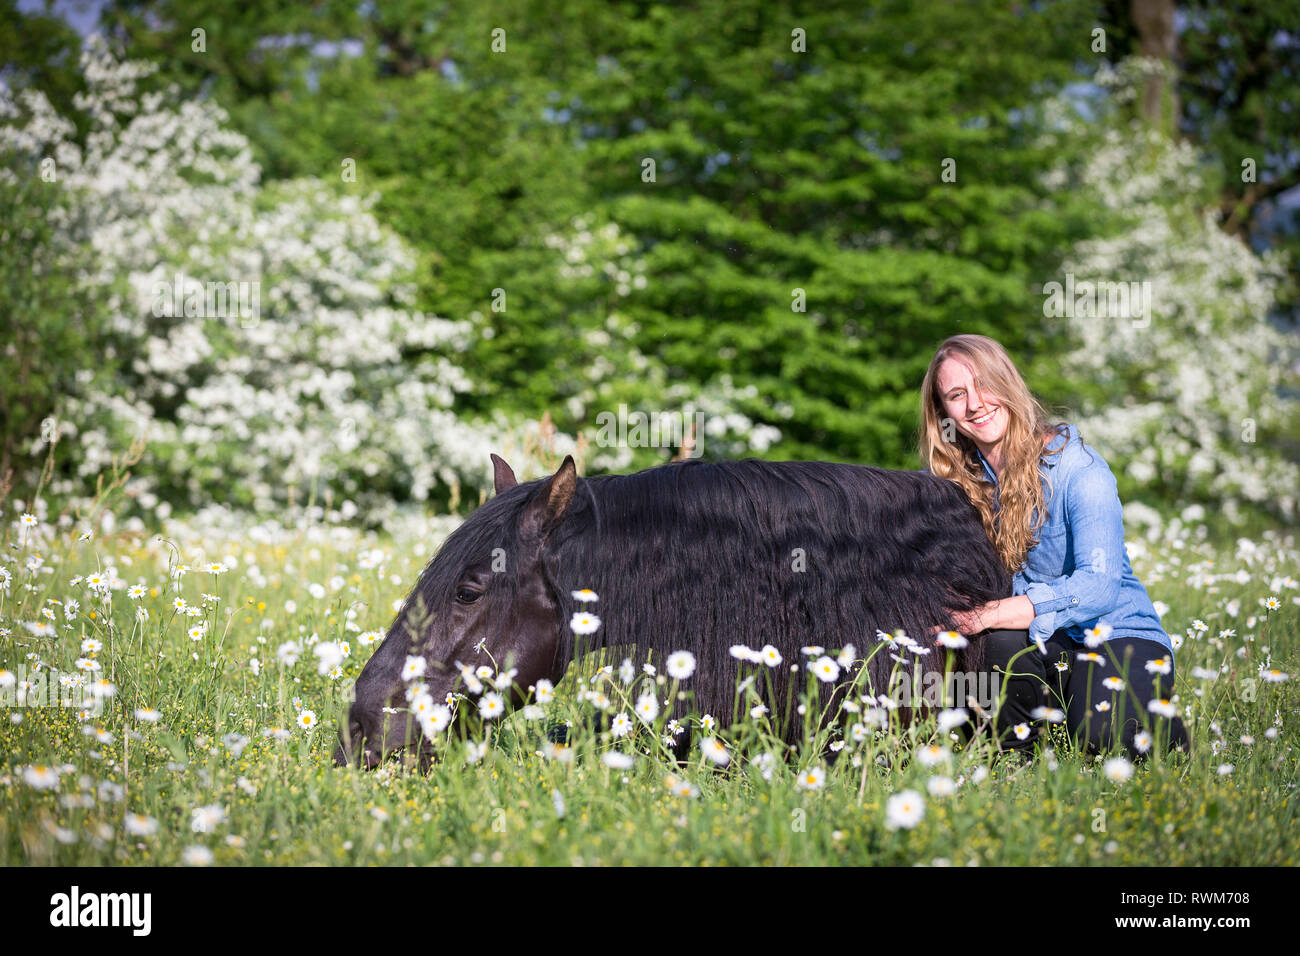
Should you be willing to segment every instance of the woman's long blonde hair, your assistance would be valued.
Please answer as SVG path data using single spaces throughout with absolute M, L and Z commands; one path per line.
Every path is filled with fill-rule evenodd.
M 957 334 L 944 341 L 931 361 L 922 385 L 923 416 L 919 436 L 919 456 L 933 474 L 956 482 L 977 509 L 992 544 L 1009 573 L 1019 571 L 1046 518 L 1045 495 L 1039 470 L 1040 455 L 1060 453 L 1044 451 L 1047 435 L 1065 430 L 1063 424 L 1051 424 L 1043 407 L 1030 391 L 1006 351 L 993 339 L 977 334 Z M 947 415 L 938 388 L 938 368 L 950 357 L 962 359 L 970 368 L 982 395 L 1005 408 L 1009 422 L 1003 440 L 1003 464 L 996 486 L 986 480 L 973 441 L 955 427 Z

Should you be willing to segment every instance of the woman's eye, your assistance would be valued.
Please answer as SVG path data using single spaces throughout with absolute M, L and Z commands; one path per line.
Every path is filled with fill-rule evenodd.
M 469 588 L 461 587 L 456 591 L 456 601 L 462 604 L 471 604 L 479 600 L 483 593 Z

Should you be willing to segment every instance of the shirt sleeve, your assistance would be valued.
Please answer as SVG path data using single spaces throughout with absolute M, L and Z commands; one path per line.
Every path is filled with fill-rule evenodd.
M 1073 625 L 1092 621 L 1114 609 L 1120 593 L 1124 562 L 1124 541 L 1122 511 L 1115 479 L 1108 467 L 1090 466 L 1073 473 L 1066 490 L 1066 516 L 1073 540 L 1074 571 L 1047 582 L 1029 583 L 1024 591 L 1034 605 L 1035 617 L 1029 628 L 1030 636 L 1042 650 L 1045 639 L 1057 630 Z

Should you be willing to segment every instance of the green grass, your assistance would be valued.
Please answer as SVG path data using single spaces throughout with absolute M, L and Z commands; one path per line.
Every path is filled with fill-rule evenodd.
M 103 643 L 93 656 L 116 689 L 101 714 L 84 719 L 70 706 L 10 706 L 0 709 L 0 864 L 173 865 L 193 846 L 210 849 L 216 864 L 452 864 L 1293 865 L 1300 861 L 1296 805 L 1296 681 L 1261 681 L 1261 662 L 1288 673 L 1298 666 L 1295 540 L 1260 536 L 1253 558 L 1199 540 L 1194 528 L 1146 544 L 1134 567 L 1155 601 L 1166 603 L 1165 629 L 1186 639 L 1177 652 L 1177 703 L 1193 737 L 1193 754 L 1152 758 L 1121 784 L 1106 778 L 1100 759 L 1081 755 L 1057 738 L 1049 755 L 1024 765 L 980 740 L 966 748 L 923 727 L 890 730 L 846 745 L 833 762 L 819 758 L 826 736 L 776 765 L 769 780 L 747 758 L 776 746 L 762 724 L 751 721 L 722 735 L 734 759 L 717 768 L 696 748 L 684 767 L 667 760 L 656 730 L 635 720 L 631 736 L 612 741 L 581 694 L 603 662 L 589 659 L 572 668 L 540 721 L 517 712 L 490 728 L 487 752 L 468 765 L 463 741 L 442 741 L 443 757 L 426 776 L 395 762 L 377 774 L 333 767 L 330 757 L 347 687 L 372 651 L 358 636 L 386 627 L 429 551 L 320 525 L 279 536 L 177 533 L 179 544 L 130 533 L 80 540 L 76 528 L 10 526 L 2 554 L 13 579 L 0 594 L 0 669 L 31 669 L 33 654 L 49 668 L 72 673 L 86 638 Z M 277 661 L 279 645 L 311 636 L 352 645 L 339 680 L 320 675 L 310 648 L 290 667 Z M 913 828 L 889 828 L 886 801 L 908 788 L 924 795 L 925 815 Z M 111 568 L 108 578 L 147 588 L 141 599 L 110 586 L 105 604 L 85 576 Z M 624 686 L 614 673 L 597 681 L 619 710 L 632 711 L 637 685 Z M 542 730 L 571 719 L 571 745 L 543 754 Z M 949 761 L 929 767 L 908 756 L 933 739 L 952 750 Z M 225 811 L 210 833 L 193 830 L 194 810 L 213 805 Z M 57 768 L 57 785 L 44 790 L 28 782 L 28 767 Z M 799 772 L 815 765 L 826 771 L 821 789 L 799 789 Z M 610 748 L 636 755 L 631 769 L 613 769 L 600 759 Z M 126 831 L 128 812 L 157 822 L 149 836 Z M 932 796 L 926 786 L 935 775 L 955 781 L 952 796 Z M 314 730 L 300 728 L 295 700 L 319 718 Z M 198 570 L 229 555 L 238 561 L 226 574 Z M 1192 679 L 1192 669 L 1227 666 L 1214 681 Z M 172 605 L 178 596 L 203 612 L 187 618 Z M 168 570 L 181 561 L 192 569 L 173 583 Z M 237 754 L 223 739 L 232 733 L 248 740 Z M 156 724 L 136 717 L 143 706 L 158 709 Z M 655 690 L 661 702 L 675 698 L 669 681 Z M 199 621 L 208 625 L 198 641 L 186 633 Z M 1266 613 L 1260 602 L 1272 594 L 1281 606 Z M 44 559 L 40 571 L 25 569 L 32 553 Z M 273 727 L 288 730 L 285 741 L 264 735 Z M 369 550 L 381 549 L 386 559 L 374 567 Z M 70 619 L 63 609 L 73 599 L 81 605 Z

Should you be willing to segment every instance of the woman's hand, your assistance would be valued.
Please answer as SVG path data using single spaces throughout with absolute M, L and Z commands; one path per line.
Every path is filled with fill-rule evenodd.
M 1032 602 L 1024 595 L 993 601 L 967 611 L 949 611 L 959 633 L 967 636 L 986 630 L 1011 629 L 1026 629 L 1035 616 Z M 936 625 L 931 631 L 932 635 L 945 629 Z
M 991 627 L 990 623 L 984 623 L 985 619 L 992 616 L 996 609 L 997 602 L 993 602 L 968 611 L 955 611 L 951 613 L 958 632 L 964 635 L 976 634 Z
M 986 617 L 995 609 L 996 601 L 968 611 L 949 611 L 958 633 L 965 635 L 973 635 L 993 626 L 985 622 Z M 931 637 L 945 630 L 944 626 L 936 625 L 931 628 Z

